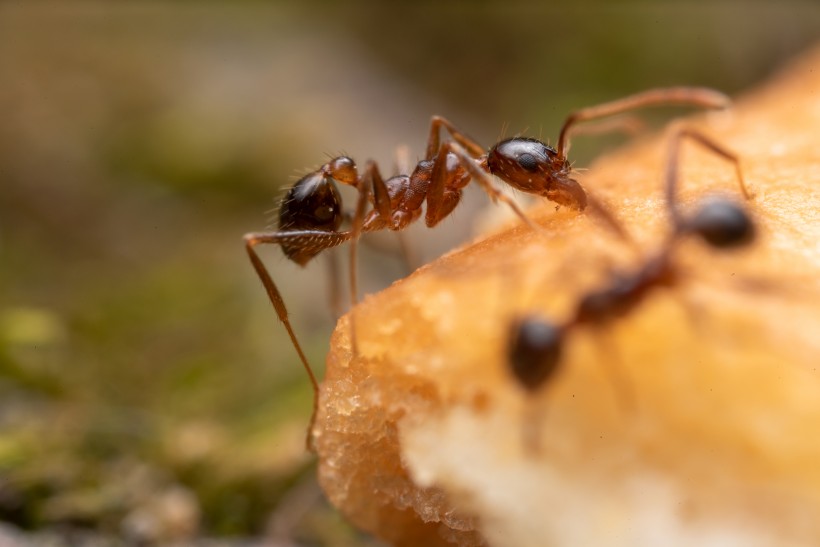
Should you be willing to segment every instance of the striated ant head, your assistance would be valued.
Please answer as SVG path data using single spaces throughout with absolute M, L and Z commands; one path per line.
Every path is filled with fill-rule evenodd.
M 697 234 L 713 247 L 720 248 L 740 247 L 753 241 L 755 236 L 755 227 L 751 218 L 744 208 L 729 200 L 721 198 L 713 198 L 703 203 L 692 217 L 684 221 L 682 229 L 688 232 Z
M 563 333 L 561 329 L 543 320 L 533 316 L 517 319 L 512 322 L 507 350 L 507 355 L 511 370 L 517 381 L 529 392 L 533 392 L 553 376 L 559 366 L 561 354 Z

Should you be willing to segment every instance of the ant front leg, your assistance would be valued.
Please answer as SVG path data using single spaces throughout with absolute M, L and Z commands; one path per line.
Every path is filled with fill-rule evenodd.
M 674 87 L 668 88 L 654 89 L 609 102 L 579 110 L 571 114 L 564 123 L 559 135 L 557 149 L 558 155 L 565 156 L 569 148 L 568 137 L 570 129 L 575 125 L 582 122 L 598 119 L 649 106 L 672 105 L 688 105 L 710 109 L 727 108 L 731 103 L 731 98 L 717 91 L 706 88 Z
M 666 200 L 670 215 L 674 222 L 679 225 L 682 219 L 676 204 L 677 194 L 677 181 L 679 174 L 680 151 L 683 139 L 688 137 L 708 150 L 733 164 L 740 190 L 746 200 L 752 199 L 746 187 L 742 173 L 740 161 L 738 156 L 720 145 L 711 138 L 700 132 L 690 128 L 683 127 L 676 130 L 670 141 L 670 147 L 665 176 L 666 180 Z
M 356 208 L 351 225 L 350 261 L 351 307 L 358 302 L 357 277 L 357 249 L 359 237 L 369 227 L 365 225 L 365 218 L 368 212 L 367 207 L 372 192 L 374 206 L 379 218 L 386 223 L 390 221 L 391 210 L 389 193 L 386 185 L 379 171 L 377 164 L 370 159 L 366 165 L 365 172 L 357 182 L 356 187 L 359 193 Z
M 448 142 L 443 145 L 439 151 L 437 162 L 440 170 L 443 168 L 440 166 L 446 162 L 446 157 L 448 152 L 452 152 L 457 158 L 470 175 L 472 179 L 476 181 L 495 203 L 497 201 L 502 201 L 512 209 L 521 220 L 534 230 L 543 231 L 543 228 L 531 220 L 520 207 L 517 202 L 496 188 L 492 181 L 492 177 L 488 172 L 484 170 L 483 163 L 479 164 L 474 158 L 469 155 L 467 151 L 458 144 L 454 142 Z
M 588 191 L 586 193 L 588 209 L 594 215 L 608 228 L 615 234 L 635 249 L 637 248 L 634 240 L 630 234 L 612 211 L 600 200 Z

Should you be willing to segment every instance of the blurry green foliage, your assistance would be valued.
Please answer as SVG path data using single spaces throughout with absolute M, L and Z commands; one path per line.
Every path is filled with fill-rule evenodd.
M 548 138 L 569 110 L 649 87 L 673 84 L 709 85 L 732 93 L 747 87 L 820 36 L 820 9 L 816 3 L 712 2 L 543 3 L 541 2 L 301 3 L 49 2 L 0 4 L 0 283 L 0 519 L 28 529 L 91 529 L 126 538 L 157 541 L 194 534 L 262 535 L 276 519 L 296 538 L 322 545 L 354 545 L 366 541 L 319 501 L 306 502 L 306 512 L 288 516 L 313 473 L 303 442 L 312 394 L 296 357 L 244 255 L 240 235 L 269 224 L 276 197 L 301 172 L 344 148 L 360 161 L 373 156 L 386 165 L 393 146 L 408 143 L 421 150 L 430 114 L 444 114 L 489 145 L 503 126 Z M 287 274 L 281 280 L 294 321 L 313 363 L 321 364 L 332 324 L 312 277 L 294 274 L 272 248 L 263 256 Z M 169 505 L 191 512 L 175 524 L 159 522 L 151 511 Z M 618 140 L 582 139 L 572 153 L 583 164 L 597 146 Z

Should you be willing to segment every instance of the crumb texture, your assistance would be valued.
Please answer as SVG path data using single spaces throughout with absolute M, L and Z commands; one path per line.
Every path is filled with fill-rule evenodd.
M 548 545 L 820 545 L 820 369 L 820 71 L 820 49 L 791 65 L 767 85 L 739 99 L 732 112 L 701 115 L 687 122 L 739 154 L 752 199 L 747 205 L 759 227 L 759 239 L 748 249 L 719 255 L 695 241 L 684 242 L 676 256 L 682 282 L 673 289 L 657 289 L 636 310 L 602 329 L 580 328 L 569 336 L 560 374 L 533 397 L 527 397 L 509 377 L 504 357 L 508 323 L 519 314 L 532 312 L 561 321 L 581 294 L 605 282 L 612 270 L 629 269 L 660 247 L 669 228 L 661 189 L 669 133 L 642 141 L 599 160 L 579 182 L 610 206 L 638 242 L 638 252 L 623 244 L 592 217 L 544 205 L 530 211 L 546 235 L 516 224 L 441 258 L 380 293 L 369 296 L 354 310 L 358 355 L 351 352 L 349 315 L 341 320 L 334 334 L 314 429 L 321 484 L 331 500 L 358 526 L 395 545 L 539 546 Z M 706 194 L 717 192 L 739 197 L 732 166 L 689 143 L 682 152 L 680 198 L 684 211 Z M 635 396 L 628 408 L 618 394 L 624 383 Z

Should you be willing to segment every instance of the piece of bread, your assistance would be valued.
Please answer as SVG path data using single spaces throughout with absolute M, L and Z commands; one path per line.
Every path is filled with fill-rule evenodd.
M 653 291 L 643 304 L 604 328 L 578 328 L 568 337 L 561 368 L 554 379 L 530 397 L 509 374 L 505 348 L 512 318 L 531 311 L 560 323 L 580 296 L 607 281 L 613 269 L 631 269 L 660 248 L 669 229 L 662 191 L 669 132 L 600 159 L 579 182 L 606 202 L 636 239 L 638 250 L 624 244 L 590 214 L 559 210 L 549 201 L 527 213 L 547 230 L 540 234 L 518 223 L 439 259 L 364 301 L 355 309 L 358 356 L 351 356 L 349 316 L 342 319 L 334 333 L 313 434 L 318 454 L 320 483 L 331 501 L 356 525 L 395 545 L 487 544 L 501 546 L 586 545 L 820 545 L 820 49 L 794 64 L 771 83 L 739 99 L 732 111 L 697 116 L 690 123 L 739 155 L 752 199 L 745 203 L 758 225 L 758 240 L 747 250 L 719 253 L 694 240 L 684 242 L 676 256 L 681 284 Z M 679 197 L 683 210 L 708 193 L 721 192 L 740 200 L 732 165 L 694 145 L 684 145 Z M 621 404 L 618 384 L 629 386 L 634 404 Z

